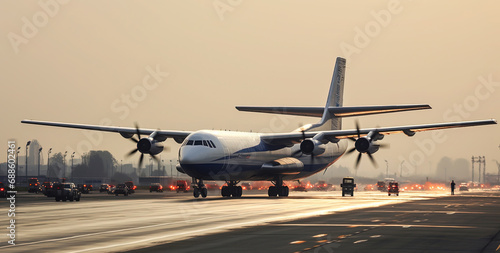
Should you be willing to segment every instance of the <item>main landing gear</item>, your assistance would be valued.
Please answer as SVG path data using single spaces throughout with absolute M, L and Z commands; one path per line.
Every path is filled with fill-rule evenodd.
M 207 189 L 204 184 L 202 179 L 199 179 L 193 178 L 193 182 L 192 180 L 194 186 L 193 189 L 193 195 L 196 199 L 197 198 L 201 195 L 204 199 L 205 198 L 207 197 Z
M 241 197 L 242 195 L 242 187 L 236 185 L 240 182 L 238 181 L 229 181 L 228 183 L 227 181 L 227 186 L 223 186 L 221 190 L 221 195 L 224 197 Z
M 283 183 L 282 177 L 278 177 L 276 181 L 272 182 L 274 185 L 275 186 L 270 186 L 268 190 L 268 196 L 271 197 L 278 197 L 276 196 L 283 197 L 288 197 L 289 193 L 289 189 L 288 186 L 284 186 Z

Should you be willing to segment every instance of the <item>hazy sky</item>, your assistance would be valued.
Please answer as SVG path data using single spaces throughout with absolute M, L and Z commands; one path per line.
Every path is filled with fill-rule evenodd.
M 3 104 L 1 142 L 14 138 L 23 146 L 28 139 L 38 139 L 46 151 L 51 146 L 54 151 L 98 149 L 110 150 L 118 160 L 125 159 L 124 154 L 136 146 L 118 134 L 108 133 L 87 135 L 81 130 L 56 128 L 20 124 L 21 119 L 30 119 L 95 124 L 105 121 L 113 125 L 132 127 L 136 121 L 143 127 L 178 130 L 221 129 L 285 132 L 295 129 L 299 123 L 315 123 L 317 118 L 269 115 L 238 112 L 233 106 L 243 105 L 324 106 L 336 56 L 347 58 L 344 98 L 344 106 L 428 103 L 433 110 L 359 117 L 361 127 L 388 126 L 479 119 L 500 118 L 500 22 L 498 1 L 255 1 L 234 0 L 186 1 L 42 1 L 2 1 L 0 11 L 1 50 L 0 65 L 1 100 Z M 358 173 L 377 174 L 385 170 L 384 160 L 389 160 L 390 171 L 398 169 L 401 161 L 406 160 L 408 173 L 425 173 L 444 156 L 469 159 L 473 155 L 486 155 L 488 172 L 497 172 L 493 159 L 500 159 L 500 125 L 442 131 L 437 135 L 421 132 L 412 138 L 401 135 L 387 136 L 383 141 L 392 147 L 374 154 L 382 168 L 374 170 L 366 158 L 362 162 Z M 176 157 L 178 144 L 169 139 L 166 143 L 173 151 L 162 153 L 162 160 Z M 341 159 L 338 164 L 353 166 L 353 156 Z M 345 129 L 354 127 L 354 118 L 343 120 Z M 0 161 L 6 160 L 2 151 Z

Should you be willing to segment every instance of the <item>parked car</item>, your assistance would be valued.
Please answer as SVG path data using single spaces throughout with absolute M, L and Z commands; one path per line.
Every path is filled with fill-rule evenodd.
M 54 197 L 55 195 L 55 191 L 53 187 L 54 183 L 52 182 L 44 182 L 42 185 L 42 191 L 45 196 L 50 197 Z
M 39 182 L 37 178 L 31 178 L 29 179 L 28 180 L 28 192 L 31 193 L 37 193 L 42 192 L 41 184 Z
M 91 190 L 92 192 L 92 185 L 86 184 L 78 184 L 78 188 L 81 192 L 82 194 L 86 194 L 90 193 Z
M 99 188 L 99 192 L 101 193 L 104 192 L 108 192 L 110 187 L 110 185 L 108 184 L 101 184 Z
M 54 184 L 55 196 L 55 200 L 58 201 L 68 201 L 66 200 L 72 201 L 77 200 L 75 201 L 80 201 L 81 195 L 81 193 L 74 183 L 70 183 L 66 182 L 67 183 L 58 183 Z
M 163 186 L 159 183 L 151 183 L 150 187 L 149 191 L 150 189 L 150 192 L 154 192 L 152 191 L 159 192 L 163 192 Z
M 126 184 L 118 184 L 116 187 L 115 191 L 114 189 L 114 193 L 117 197 L 119 194 L 123 194 L 124 196 L 128 196 L 130 192 L 129 193 L 130 189 L 129 189 Z
M 189 188 L 188 184 L 186 180 L 177 180 L 177 186 L 176 191 L 177 193 L 182 192 L 188 192 Z
M 125 182 L 125 184 L 128 188 L 129 190 L 129 194 L 135 193 L 136 188 L 137 188 L 132 181 L 129 181 Z
M 7 195 L 7 190 L 3 183 L 1 181 L 0 183 L 0 196 L 1 198 L 5 198 Z
M 116 186 L 114 185 L 109 185 L 108 194 L 114 194 L 114 192 L 116 188 Z

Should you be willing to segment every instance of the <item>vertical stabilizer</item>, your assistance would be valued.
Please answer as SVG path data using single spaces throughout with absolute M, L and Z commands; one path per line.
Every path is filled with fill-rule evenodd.
M 339 57 L 337 57 L 330 88 L 328 96 L 326 105 L 324 109 L 322 118 L 319 123 L 314 125 L 311 129 L 318 130 L 340 130 L 342 126 L 342 121 L 340 117 L 335 117 L 329 110 L 330 107 L 343 107 L 343 98 L 344 82 L 346 63 L 346 59 Z

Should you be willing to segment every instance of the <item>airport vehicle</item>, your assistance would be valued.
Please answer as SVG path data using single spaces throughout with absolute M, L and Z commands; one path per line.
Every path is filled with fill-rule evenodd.
M 28 192 L 31 193 L 37 193 L 42 192 L 41 184 L 39 182 L 37 178 L 31 178 L 29 179 L 28 180 Z
M 241 184 L 243 190 L 251 190 L 253 189 L 250 183 L 246 182 Z
M 75 200 L 80 202 L 81 194 L 80 190 L 76 187 L 74 183 L 64 182 L 66 183 L 58 183 L 54 184 L 55 194 L 55 200 L 58 201 L 68 201 L 66 200 L 73 201 Z
M 150 189 L 150 192 L 154 192 L 152 191 L 159 192 L 163 192 L 163 186 L 159 183 L 151 183 L 150 187 L 149 191 Z
M 82 194 L 86 194 L 90 193 L 91 190 L 92 192 L 92 185 L 84 184 L 78 184 L 77 186 L 80 191 Z
M 114 192 L 116 188 L 116 186 L 114 185 L 109 185 L 108 194 L 114 194 Z
M 396 196 L 399 196 L 399 186 L 397 182 L 390 182 L 388 186 L 388 196 L 391 196 L 391 194 L 396 194 Z
M 108 192 L 110 188 L 110 185 L 108 184 L 101 184 L 99 188 L 99 191 L 100 193 L 104 192 Z
M 128 193 L 130 194 L 135 193 L 136 188 L 137 188 L 132 181 L 128 181 L 124 183 L 128 187 L 129 191 Z
M 118 184 L 116 187 L 115 191 L 114 189 L 114 193 L 117 197 L 120 194 L 124 194 L 122 195 L 127 196 L 130 194 L 130 190 L 126 184 Z
M 496 119 L 484 120 L 372 128 L 360 128 L 358 122 L 355 129 L 342 130 L 342 117 L 349 117 L 416 110 L 432 109 L 426 104 L 376 106 L 343 106 L 344 79 L 346 66 L 346 60 L 338 56 L 335 66 L 325 107 L 287 107 L 241 106 L 235 107 L 240 111 L 314 117 L 321 118 L 317 123 L 305 125 L 291 132 L 273 133 L 240 132 L 207 130 L 189 131 L 142 129 L 137 125 L 133 127 L 106 126 L 31 120 L 23 120 L 21 123 L 119 133 L 123 137 L 132 140 L 136 146 L 128 155 L 132 155 L 139 152 L 139 168 L 145 155 L 149 155 L 159 163 L 158 155 L 165 149 L 161 143 L 170 138 L 181 144 L 178 154 L 179 163 L 176 167 L 178 171 L 192 177 L 194 187 L 200 189 L 205 188 L 203 180 L 225 181 L 227 185 L 221 188 L 222 196 L 241 196 L 242 187 L 237 185 L 242 181 L 270 181 L 273 185 L 268 188 L 268 196 L 288 196 L 288 187 L 283 184 L 284 180 L 300 180 L 324 170 L 346 154 L 358 153 L 355 165 L 358 166 L 364 153 L 375 164 L 373 155 L 384 146 L 379 143 L 386 135 L 402 133 L 410 137 L 418 132 L 454 128 L 496 124 Z M 354 147 L 348 149 L 349 140 L 353 142 Z M 474 137 L 466 136 L 464 141 L 470 140 Z
M 377 184 L 377 189 L 380 191 L 386 191 L 387 189 L 386 183 L 383 181 L 378 181 Z
M 182 192 L 188 192 L 189 188 L 188 184 L 186 180 L 177 180 L 177 184 L 176 191 L 177 193 Z
M 55 192 L 53 186 L 54 183 L 52 182 L 44 182 L 42 185 L 42 191 L 45 196 L 49 197 L 53 197 L 55 196 Z
M 7 190 L 3 183 L 1 181 L 0 184 L 0 198 L 5 198 L 7 195 Z
M 345 177 L 345 179 L 344 177 L 341 185 L 340 185 L 342 189 L 342 196 L 349 195 L 353 196 L 354 190 L 356 186 L 356 185 L 354 182 L 354 178 L 350 177 Z
M 307 192 L 307 190 L 305 186 L 301 184 L 298 184 L 300 185 L 294 187 L 292 190 L 295 191 L 300 191 Z
M 469 191 L 469 189 L 467 185 L 467 183 L 461 183 L 459 187 L 459 191 Z

